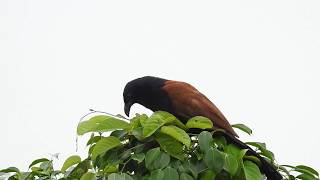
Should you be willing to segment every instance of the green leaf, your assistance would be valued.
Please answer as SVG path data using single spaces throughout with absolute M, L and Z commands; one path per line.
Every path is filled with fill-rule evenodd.
M 225 138 L 226 137 L 220 136 L 215 136 L 214 138 L 213 136 L 213 141 L 216 146 L 218 146 L 219 149 L 225 149 L 226 145 L 227 147 L 227 142 Z
M 139 163 L 141 163 L 145 158 L 145 154 L 144 153 L 141 153 L 137 154 L 133 154 L 131 158 Z
M 135 146 L 134 150 L 133 150 L 135 154 L 141 153 L 145 153 L 146 151 L 145 147 L 149 145 L 147 143 L 145 144 L 140 144 L 136 146 Z
M 145 162 L 146 168 L 151 169 L 152 169 L 152 165 L 154 161 L 158 158 L 159 155 L 160 157 L 161 152 L 159 147 L 157 148 L 151 149 L 146 153 Z
M 96 159 L 97 156 L 102 154 L 108 151 L 109 150 L 114 148 L 120 145 L 121 145 L 121 143 L 119 139 L 115 137 L 111 136 L 107 137 L 103 137 L 100 141 L 98 141 L 92 151 L 92 158 L 95 159 Z
M 164 124 L 171 123 L 177 120 L 177 118 L 171 114 L 167 112 L 163 111 L 157 111 L 153 113 L 150 117 L 151 119 L 154 118 L 160 118 L 161 120 Z
M 234 144 L 230 144 L 225 147 L 225 152 L 228 154 L 230 154 L 236 157 L 238 157 L 240 155 L 241 149 L 234 145 Z M 241 158 L 242 160 L 242 157 Z
M 133 122 L 133 125 L 137 127 L 138 127 L 142 126 L 143 128 L 149 119 L 149 117 L 147 115 L 143 114 L 144 115 L 137 115 L 136 117 L 138 118 L 139 122 L 139 124 L 135 119 L 134 121 L 136 122 Z
M 169 180 L 179 180 L 179 176 L 177 170 L 171 167 L 168 167 L 163 170 L 164 174 L 164 177 L 169 178 L 171 179 Z
M 169 166 L 177 170 L 179 172 L 177 173 L 186 172 L 184 169 L 184 168 L 181 161 L 175 160 L 171 162 Z
M 87 146 L 92 144 L 95 143 L 101 139 L 101 136 L 94 136 L 90 138 L 87 143 Z
M 132 177 L 131 177 L 127 174 L 125 173 L 121 174 L 113 173 L 108 176 L 108 180 L 133 180 Z
M 183 164 L 184 168 L 188 170 L 189 174 L 193 174 L 191 175 L 195 178 L 193 179 L 198 179 L 198 172 L 195 164 L 190 161 L 186 162 Z
M 188 120 L 187 125 L 186 123 L 187 128 L 191 128 L 206 129 L 211 129 L 213 128 L 213 124 L 211 120 L 205 117 L 200 116 L 196 116 Z
M 212 148 L 213 144 L 213 139 L 211 133 L 208 132 L 208 131 L 204 131 L 200 133 L 198 137 L 198 140 L 200 148 L 202 152 L 205 152 L 210 149 L 211 146 Z
M 68 178 L 73 179 L 79 179 L 83 176 L 82 175 L 86 173 L 91 166 L 90 161 L 91 160 L 86 159 L 81 162 L 69 173 Z
M 181 173 L 180 176 L 180 180 L 194 180 L 194 178 L 188 174 L 186 173 Z
M 11 167 L 4 169 L 0 170 L 0 172 L 7 173 L 13 172 L 20 173 L 19 169 L 15 167 Z
M 293 175 L 289 175 L 289 179 L 287 180 L 296 180 L 296 179 Z
M 141 127 L 141 122 L 146 122 L 146 121 L 148 118 L 148 116 L 144 114 L 140 115 L 137 115 L 133 118 L 130 120 L 130 122 L 132 129 L 139 127 Z
M 81 160 L 80 156 L 76 155 L 73 155 L 66 159 L 61 169 L 62 172 L 64 172 L 70 167 L 81 162 Z
M 183 124 L 180 120 L 176 119 L 176 120 L 170 123 L 168 123 L 168 124 L 177 126 L 178 127 L 186 131 L 187 131 L 188 127 L 187 129 L 186 125 Z
M 244 161 L 244 164 L 243 162 L 245 176 L 247 180 L 261 180 L 262 178 L 261 172 L 260 171 L 257 165 L 254 163 L 250 161 Z
M 235 156 L 231 154 L 227 154 L 226 157 L 225 166 L 225 170 L 230 173 L 231 176 L 233 176 L 237 173 L 238 169 L 238 164 L 239 164 L 236 157 Z
M 217 174 L 213 171 L 211 170 L 208 170 L 204 171 L 201 175 L 200 180 L 214 180 L 216 175 Z
M 314 169 L 308 166 L 303 165 L 299 165 L 295 167 L 297 168 L 309 171 L 311 173 L 317 176 L 319 176 L 319 173 Z
M 49 172 L 53 171 L 53 166 L 52 161 L 45 161 L 40 164 L 40 169 L 41 167 L 44 171 Z
M 158 129 L 165 124 L 161 121 L 161 117 L 157 116 L 153 115 L 155 116 L 151 116 L 143 125 L 143 138 L 145 138 L 150 136 Z
M 127 150 L 122 153 L 121 154 L 120 158 L 121 160 L 125 160 L 129 157 L 130 157 L 132 153 L 133 153 L 131 149 L 129 149 Z
M 319 179 L 313 176 L 314 175 L 306 174 L 301 174 L 295 177 L 298 179 L 305 180 L 319 180 Z
M 141 127 L 139 127 L 132 130 L 132 135 L 136 137 L 135 138 L 139 140 L 140 141 L 142 141 L 144 139 L 143 134 L 143 128 Z
M 215 173 L 217 174 L 222 170 L 225 163 L 225 154 L 224 154 L 217 149 L 212 147 L 207 151 L 206 151 L 205 155 L 204 160 L 209 169 L 214 170 Z
M 255 142 L 246 142 L 246 144 L 256 147 L 259 149 L 262 155 L 268 158 L 272 161 L 274 161 L 274 154 L 270 151 L 266 149 L 266 147 L 265 143 Z
M 88 155 L 92 154 L 92 152 L 96 144 L 94 144 L 89 148 L 88 153 Z
M 43 169 L 39 167 L 32 167 L 30 168 L 32 172 L 38 172 L 43 171 Z
M 261 166 L 261 162 L 260 159 L 255 156 L 247 155 L 246 155 L 242 158 L 245 160 L 249 160 L 253 162 L 259 166 Z
M 119 151 L 121 148 L 116 147 L 97 157 L 97 159 L 93 161 L 94 165 L 93 163 L 94 166 L 99 166 L 103 168 L 105 166 L 117 166 L 120 162 L 121 164 L 121 160 L 120 157 L 124 154 L 120 153 L 122 151 Z M 125 155 L 127 151 L 125 151 L 124 153 Z
M 198 179 L 198 172 L 200 171 L 202 171 L 196 168 L 196 164 L 192 164 L 194 163 L 190 161 L 183 161 L 181 164 L 181 161 L 174 161 L 169 165 L 172 167 L 176 169 L 177 169 L 180 174 L 182 173 L 186 173 L 186 174 L 194 176 L 191 178 Z
M 250 135 L 252 134 L 252 130 L 247 126 L 243 124 L 236 124 L 232 125 L 232 127 L 239 129 L 246 133 Z
M 187 130 L 187 127 L 179 120 L 173 115 L 167 112 L 163 111 L 158 111 L 153 114 L 156 114 L 162 117 L 162 119 L 161 117 L 163 123 L 166 124 L 174 125 L 179 127 L 180 128 L 184 130 Z
M 140 122 L 143 127 L 143 134 L 144 138 L 151 136 L 155 131 L 161 127 L 166 124 L 176 124 L 180 127 L 181 125 L 181 128 L 185 128 L 185 126 L 180 122 L 179 124 L 179 120 L 176 117 L 171 114 L 167 112 L 161 111 L 156 111 L 146 120 L 140 120 Z
M 278 167 L 279 169 L 278 168 L 279 173 L 280 171 L 285 173 L 287 175 L 288 179 L 289 180 L 291 180 L 292 178 L 290 176 L 290 172 L 287 170 L 288 169 L 283 166 L 279 165 Z M 294 177 L 293 179 L 294 180 Z
M 20 176 L 17 174 L 15 174 L 11 176 L 7 179 L 10 180 L 20 180 Z
M 240 152 L 238 156 L 238 159 L 241 160 L 242 160 L 246 153 L 247 153 L 248 149 L 244 149 L 240 150 Z
M 86 121 L 80 122 L 78 125 L 77 129 L 77 133 L 78 135 L 82 135 L 89 132 L 105 132 L 120 129 L 128 129 L 130 126 L 130 124 L 122 120 L 118 119 L 114 117 L 103 115 L 97 115 L 99 116 L 95 116 Z
M 35 165 L 42 162 L 51 161 L 49 159 L 45 158 L 39 158 L 41 159 L 37 159 L 32 162 L 29 166 L 29 168 L 30 168 Z
M 118 172 L 118 165 L 109 165 L 111 166 L 107 166 L 105 167 L 103 172 L 109 174 L 109 173 L 113 173 Z
M 145 160 L 145 164 L 147 169 L 152 170 L 161 169 L 167 166 L 170 162 L 170 156 L 163 152 L 161 152 L 159 148 L 156 148 L 149 150 L 146 155 Z
M 152 180 L 163 180 L 164 178 L 164 172 L 160 169 L 152 171 L 150 176 L 149 179 Z
M 127 131 L 125 130 L 116 130 L 112 132 L 111 132 L 110 136 L 113 136 L 118 138 L 122 140 L 123 140 L 126 135 L 127 135 Z
M 163 152 L 161 152 L 159 156 L 157 158 L 153 163 L 153 169 L 162 169 L 166 167 L 170 162 L 170 156 L 167 154 Z
M 82 175 L 80 180 L 95 180 L 96 178 L 95 179 L 95 174 L 91 172 L 89 172 L 85 173 L 84 175 Z
M 168 135 L 174 138 L 184 144 L 189 148 L 191 144 L 191 140 L 188 134 L 183 130 L 175 126 L 171 125 L 169 126 L 163 126 L 161 129 L 161 133 L 167 134 Z
M 170 155 L 182 161 L 186 158 L 183 148 L 183 146 L 180 142 L 168 135 L 161 133 L 159 133 L 156 137 L 156 141 L 160 144 L 161 148 Z
M 246 142 L 246 144 L 256 147 L 259 149 L 266 149 L 266 144 L 265 143 L 257 142 Z
M 296 166 L 286 165 L 282 165 L 283 167 L 287 167 L 291 168 L 291 171 L 294 171 L 299 172 L 303 174 L 308 174 L 309 176 L 313 176 L 314 178 L 314 175 L 319 176 L 317 175 L 318 173 L 318 172 L 311 168 L 307 166 L 301 165 L 294 167 Z M 298 167 L 303 167 L 301 168 Z

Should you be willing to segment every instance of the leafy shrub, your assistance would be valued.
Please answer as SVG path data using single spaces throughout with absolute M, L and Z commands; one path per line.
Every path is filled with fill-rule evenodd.
M 91 132 L 91 136 L 87 143 L 89 147 L 88 157 L 82 160 L 79 156 L 73 155 L 66 159 L 61 169 L 57 170 L 53 170 L 52 160 L 44 158 L 33 161 L 29 166 L 30 172 L 20 172 L 18 168 L 12 167 L 1 170 L 0 173 L 6 174 L 10 173 L 10 179 L 61 179 L 69 180 L 73 179 L 90 180 L 97 179 L 120 180 L 149 179 L 160 180 L 164 179 L 177 180 L 191 180 L 195 179 L 206 180 L 216 179 L 235 180 L 261 180 L 265 176 L 260 170 L 260 161 L 257 157 L 246 154 L 247 149 L 241 149 L 234 145 L 228 143 L 224 137 L 219 132 L 224 130 L 214 128 L 212 122 L 208 119 L 200 116 L 192 118 L 185 124 L 181 123 L 177 118 L 167 112 L 159 111 L 154 113 L 150 116 L 138 114 L 128 122 L 121 117 L 117 117 L 106 114 L 97 115 L 79 123 L 77 130 L 78 135 L 82 135 Z M 276 166 L 284 179 L 306 179 L 308 180 L 319 179 L 319 173 L 310 167 L 301 165 L 297 166 L 281 165 L 276 165 L 273 153 L 266 149 L 265 143 L 255 142 L 248 142 L 247 144 L 256 148 L 258 153 Z M 237 124 L 232 126 L 250 134 L 252 133 L 251 129 L 242 124 Z M 198 133 L 191 133 L 189 129 L 199 129 Z M 112 132 L 109 136 L 104 135 L 105 132 Z

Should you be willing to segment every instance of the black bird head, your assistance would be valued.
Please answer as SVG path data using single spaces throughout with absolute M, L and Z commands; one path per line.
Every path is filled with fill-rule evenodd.
M 164 79 L 159 78 L 150 76 L 144 76 L 146 77 L 139 78 L 131 81 L 127 83 L 124 89 L 123 96 L 125 107 L 124 105 L 124 110 L 126 115 L 129 116 L 131 106 L 136 103 L 138 103 L 152 110 L 152 111 L 163 110 L 167 110 L 167 108 L 163 109 L 162 107 L 169 107 L 169 101 L 167 96 L 166 95 L 165 91 L 161 90 L 166 80 Z

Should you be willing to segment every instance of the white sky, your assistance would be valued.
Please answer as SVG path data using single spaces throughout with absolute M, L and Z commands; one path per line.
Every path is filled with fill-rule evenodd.
M 62 153 L 55 166 L 60 168 L 62 161 L 72 154 L 79 154 L 84 157 L 86 151 L 75 152 L 75 132 L 79 118 L 91 108 L 116 114 L 123 113 L 122 90 L 127 81 L 145 75 L 152 75 L 191 83 L 212 100 L 222 111 L 231 123 L 245 123 L 255 131 L 251 138 L 241 133 L 241 140 L 263 141 L 274 152 L 279 163 L 297 165 L 301 163 L 312 166 L 320 170 L 319 140 L 320 104 L 320 1 L 271 0 L 267 1 L 134 1 L 103 1 L 57 0 L 53 1 L 39 0 L 0 0 L 0 110 L 1 114 L 0 127 L 0 169 L 10 166 L 16 166 L 25 170 L 32 160 L 42 157 L 49 157 L 49 153 Z M 150 112 L 136 104 L 132 112 Z M 87 136 L 80 139 L 80 149 L 84 149 Z

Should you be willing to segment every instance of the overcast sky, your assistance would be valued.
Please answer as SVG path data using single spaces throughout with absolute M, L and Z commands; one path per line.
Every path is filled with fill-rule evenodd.
M 265 1 L 163 1 L 103 1 L 57 0 L 53 1 L 41 0 L 0 0 L 0 110 L 1 114 L 0 127 L 0 169 L 10 166 L 16 166 L 25 170 L 32 160 L 61 152 L 60 159 L 55 164 L 58 169 L 63 161 L 70 155 L 79 154 L 85 158 L 85 143 L 88 137 L 79 137 L 79 152 L 75 151 L 76 127 L 80 117 L 88 112 L 89 108 L 106 111 L 114 114 L 123 113 L 122 89 L 129 80 L 146 75 L 150 75 L 189 82 L 201 91 L 218 106 L 232 124 L 243 123 L 255 130 L 252 137 L 240 133 L 240 140 L 266 142 L 269 149 L 273 151 L 279 164 L 303 164 L 312 166 L 320 170 L 320 135 L 319 131 L 320 115 L 320 1 L 273 0 Z M 151 113 L 147 109 L 135 105 L 132 113 Z

